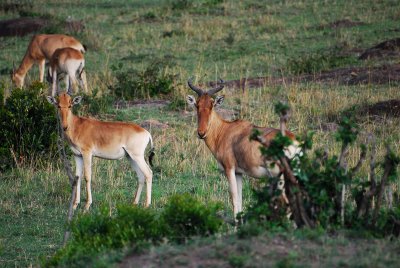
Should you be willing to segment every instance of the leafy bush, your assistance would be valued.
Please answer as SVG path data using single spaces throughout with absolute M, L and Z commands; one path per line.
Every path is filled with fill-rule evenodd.
M 302 153 L 290 160 L 283 155 L 283 148 L 289 145 L 291 141 L 280 133 L 266 146 L 261 149 L 262 154 L 268 159 L 279 160 L 282 167 L 288 167 L 283 170 L 285 182 L 285 194 L 288 198 L 293 220 L 298 227 L 322 228 L 326 230 L 336 230 L 344 227 L 367 230 L 374 236 L 399 235 L 400 229 L 400 213 L 398 208 L 383 207 L 383 192 L 389 183 L 394 183 L 397 178 L 397 168 L 400 163 L 400 158 L 388 148 L 385 159 L 381 164 L 383 173 L 379 179 L 375 172 L 376 167 L 375 156 L 375 142 L 370 145 L 370 167 L 369 180 L 363 177 L 358 172 L 368 153 L 368 143 L 371 143 L 371 135 L 367 139 L 366 144 L 361 144 L 360 158 L 354 167 L 349 168 L 346 159 L 349 148 L 356 140 L 358 133 L 358 128 L 354 121 L 344 117 L 336 135 L 337 141 L 342 144 L 340 155 L 330 155 L 327 151 L 315 150 L 312 157 L 308 152 L 312 147 L 312 134 L 308 133 L 303 140 Z M 266 220 L 272 221 L 266 226 L 284 226 L 286 204 L 277 202 L 281 193 L 276 190 L 278 178 L 272 178 L 256 196 L 256 202 L 243 217 L 247 220 L 252 220 L 259 224 Z M 277 104 L 276 109 L 281 116 L 281 129 L 285 129 L 285 123 L 287 119 L 287 107 Z M 243 230 L 242 235 L 250 235 L 258 230 L 247 227 Z M 255 131 L 251 138 L 263 142 L 259 137 L 260 133 Z M 372 207 L 372 199 L 376 201 Z
M 216 217 L 216 212 L 219 206 L 213 205 L 207 207 L 194 198 L 186 194 L 171 197 L 161 215 L 152 209 L 122 205 L 117 207 L 115 215 L 111 216 L 109 209 L 103 208 L 98 212 L 91 215 L 87 214 L 81 216 L 75 219 L 71 225 L 72 238 L 66 246 L 58 251 L 52 258 L 44 262 L 43 266 L 50 267 L 56 266 L 77 267 L 92 266 L 96 256 L 108 251 L 130 246 L 135 253 L 146 248 L 150 245 L 156 245 L 166 238 L 171 241 L 182 242 L 194 235 L 204 236 L 213 234 L 219 230 L 222 224 L 222 220 Z
M 207 236 L 216 233 L 222 225 L 222 220 L 216 216 L 216 214 L 220 207 L 214 204 L 210 204 L 206 206 L 187 193 L 182 195 L 176 195 L 170 198 L 169 201 L 163 211 L 162 218 L 168 228 L 167 236 L 172 240 L 178 242 L 183 242 L 192 236 Z
M 118 67 L 114 66 L 111 68 L 115 71 L 117 82 L 117 84 L 111 88 L 116 97 L 122 98 L 126 100 L 131 100 L 135 99 L 146 98 L 163 95 L 168 95 L 172 93 L 175 76 L 166 72 L 164 70 L 168 63 L 158 60 L 153 62 L 142 71 L 131 69 L 122 72 L 122 64 L 118 65 Z
M 1 101 L 0 112 L 0 170 L 4 170 L 16 165 L 18 166 L 30 163 L 39 164 L 35 159 L 51 159 L 54 154 L 56 154 L 55 141 L 57 137 L 57 121 L 55 115 L 54 107 L 47 102 L 40 92 L 45 86 L 40 83 L 33 83 L 28 89 L 14 89 L 10 97 L 6 99 L 5 106 Z
M 115 97 L 109 94 L 104 94 L 100 96 L 98 96 L 98 92 L 97 90 L 93 90 L 92 94 L 80 94 L 83 98 L 83 105 L 80 106 L 79 110 L 84 114 L 96 115 L 104 113 L 106 113 L 112 106 L 115 100 Z
M 115 217 L 110 217 L 110 211 L 106 208 L 101 209 L 101 211 L 93 215 L 83 215 L 74 220 L 70 227 L 73 234 L 73 238 L 66 246 L 59 251 L 44 265 L 48 267 L 57 266 L 80 267 L 89 265 L 94 256 L 107 250 L 119 248 L 126 246 L 133 246 L 135 250 L 140 250 L 152 243 L 156 243 L 161 240 L 163 233 L 163 226 L 159 224 L 156 214 L 153 210 L 138 207 L 126 206 L 118 206 Z

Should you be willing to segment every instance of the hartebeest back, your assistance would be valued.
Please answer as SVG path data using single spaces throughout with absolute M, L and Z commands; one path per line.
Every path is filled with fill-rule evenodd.
M 151 147 L 149 158 L 150 165 L 153 155 L 153 145 L 152 138 L 149 132 L 136 124 L 123 122 L 106 122 L 74 115 L 71 110 L 73 105 L 79 104 L 82 98 L 80 96 L 76 97 L 72 100 L 68 94 L 62 92 L 57 101 L 54 97 L 48 96 L 47 98 L 49 102 L 57 107 L 61 118 L 61 125 L 75 158 L 76 166 L 76 175 L 78 178 L 77 187 L 77 191 L 74 202 L 74 210 L 80 202 L 80 188 L 83 171 L 86 179 L 87 197 L 85 210 L 88 210 L 92 202 L 91 185 L 91 168 L 93 156 L 105 159 L 109 159 L 113 160 L 123 158 L 125 155 L 129 160 L 138 177 L 138 186 L 133 203 L 138 204 L 144 183 L 146 180 L 146 206 L 150 206 L 151 200 L 152 178 L 152 171 L 146 162 L 144 157 L 146 147 L 150 141 Z
M 261 143 L 249 139 L 254 128 L 258 129 L 262 134 L 267 144 L 281 131 L 273 128 L 257 127 L 247 121 L 241 120 L 230 122 L 223 119 L 216 113 L 214 108 L 222 103 L 224 98 L 223 96 L 217 96 L 214 100 L 212 96 L 224 88 L 222 79 L 218 87 L 205 91 L 193 85 L 189 79 L 188 84 L 191 89 L 197 93 L 198 99 L 190 95 L 187 98 L 188 103 L 196 108 L 197 112 L 198 124 L 197 133 L 199 138 L 204 140 L 206 144 L 218 162 L 221 169 L 223 169 L 228 180 L 232 205 L 235 218 L 238 213 L 242 211 L 242 175 L 244 174 L 256 178 L 271 176 L 279 176 L 282 170 L 279 163 L 274 163 L 263 158 L 260 151 Z M 297 141 L 284 151 L 290 159 L 300 152 Z M 294 141 L 295 135 L 287 130 L 286 135 Z
M 65 78 L 66 90 L 69 94 L 76 93 L 78 86 L 78 80 L 80 85 L 80 86 L 84 88 L 85 93 L 87 93 L 87 84 L 85 70 L 84 72 L 85 61 L 83 53 L 75 49 L 67 47 L 69 48 L 62 48 L 55 50 L 50 60 L 50 65 L 48 75 L 48 81 L 52 83 L 52 96 L 54 97 L 59 87 L 58 79 L 57 78 L 58 74 L 65 74 Z
M 69 47 L 73 48 L 83 53 L 85 52 L 85 47 L 77 40 L 73 37 L 65 35 L 57 34 L 41 34 L 33 36 L 23 59 L 18 69 L 13 71 L 12 76 L 13 81 L 17 87 L 23 87 L 26 74 L 32 66 L 35 63 L 39 65 L 39 78 L 40 82 L 44 82 L 44 74 L 45 64 L 46 60 L 50 60 L 52 56 L 56 49 L 60 48 Z

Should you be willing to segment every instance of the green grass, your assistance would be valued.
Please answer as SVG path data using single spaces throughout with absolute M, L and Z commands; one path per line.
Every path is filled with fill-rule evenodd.
M 352 1 L 338 0 L 331 4 L 324 1 L 268 1 L 268 5 L 255 1 L 190 1 L 190 6 L 173 10 L 174 0 L 160 1 L 52 1 L 39 0 L 33 3 L 32 12 L 53 14 L 62 21 L 69 16 L 85 23 L 86 30 L 75 35 L 90 48 L 85 56 L 90 89 L 99 89 L 101 94 L 110 94 L 108 88 L 116 82 L 111 67 L 122 63 L 124 68 L 145 69 L 155 58 L 171 62 L 167 71 L 177 75 L 176 95 L 183 99 L 191 93 L 185 84 L 187 79 L 195 74 L 203 82 L 221 77 L 226 80 L 262 76 L 278 76 L 292 72 L 292 61 L 306 63 L 325 52 L 332 57 L 325 69 L 366 64 L 356 59 L 357 53 L 353 52 L 337 60 L 339 54 L 357 49 L 366 49 L 384 40 L 397 37 L 400 3 L 396 1 Z M 61 246 L 69 196 L 68 180 L 60 163 L 56 159 L 41 171 L 27 167 L 0 174 L 0 266 L 5 267 L 37 265 L 40 258 L 52 255 Z M 216 162 L 202 141 L 196 138 L 196 117 L 187 106 L 175 111 L 168 108 L 140 108 L 116 109 L 109 107 L 106 114 L 97 116 L 103 119 L 142 122 L 151 118 L 169 124 L 169 129 L 151 129 L 156 147 L 152 208 L 162 208 L 171 194 L 189 192 L 205 202 L 218 201 L 224 204 L 224 217 L 232 217 L 226 179 L 218 170 Z M 288 84 L 254 89 L 245 92 L 225 90 L 226 100 L 223 108 L 237 112 L 239 118 L 249 120 L 258 125 L 278 127 L 278 120 L 273 111 L 273 104 L 279 100 L 287 100 L 292 108 L 292 117 L 289 128 L 299 134 L 307 130 L 316 130 L 315 143 L 318 147 L 326 146 L 331 150 L 339 152 L 333 133 L 322 131 L 322 125 L 354 105 L 363 105 L 400 97 L 397 85 L 375 85 L 349 86 L 312 84 Z M 132 202 L 136 184 L 136 176 L 127 161 L 96 160 L 93 165 L 93 211 L 105 205 L 115 209 L 116 204 Z M 11 90 L 9 75 L 14 61 L 17 65 L 25 53 L 30 37 L 0 37 L 0 84 Z M 382 159 L 386 142 L 390 142 L 396 153 L 400 151 L 399 118 L 376 120 L 362 118 L 359 122 L 363 131 L 376 133 L 378 142 L 378 158 Z M 225 258 L 234 267 L 249 263 L 248 252 L 236 256 L 222 250 L 215 253 Z M 295 264 L 303 252 L 283 256 L 270 265 L 285 267 Z M 335 29 L 323 26 L 342 19 L 365 23 L 354 27 Z M 251 186 L 257 183 L 253 180 L 244 180 L 244 208 L 251 202 Z M 27 83 L 37 79 L 38 70 L 36 66 L 28 74 Z M 360 149 L 351 148 L 349 165 L 353 165 Z M 0 12 L 0 19 L 16 18 L 17 14 Z M 372 265 L 379 263 L 379 254 L 374 252 Z M 331 247 L 327 247 L 322 253 L 329 259 Z M 359 265 L 350 260 L 342 265 Z M 361 172 L 365 177 L 368 167 L 364 166 Z M 217 241 L 215 246 L 223 248 L 224 244 Z M 333 259 L 332 264 L 339 265 L 339 260 Z M 369 265 L 367 258 L 361 264 Z M 86 200 L 83 189 L 82 202 Z

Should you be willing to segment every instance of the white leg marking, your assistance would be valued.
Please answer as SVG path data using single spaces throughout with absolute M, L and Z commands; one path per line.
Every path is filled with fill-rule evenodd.
M 236 178 L 234 169 L 229 169 L 231 170 L 225 170 L 226 175 L 228 180 L 230 191 L 231 200 L 233 207 L 234 217 L 236 222 L 236 217 L 239 212 L 238 197 L 238 190 Z
M 92 203 L 91 184 L 91 171 L 92 159 L 92 155 L 90 154 L 83 154 L 84 171 L 85 175 L 86 183 L 87 195 L 87 199 L 86 204 L 84 210 L 87 211 L 89 210 L 90 206 Z
M 153 175 L 151 170 L 144 159 L 144 156 L 138 156 L 132 155 L 128 153 L 132 166 L 136 172 L 138 177 L 138 187 L 135 196 L 134 200 L 134 204 L 138 204 L 140 199 L 140 197 L 144 184 L 145 180 L 146 182 L 146 201 L 145 205 L 146 207 L 150 206 L 151 202 L 152 182 L 152 175 Z
M 83 172 L 83 158 L 80 156 L 75 156 L 76 170 L 76 176 L 78 177 L 76 194 L 73 206 L 74 211 L 76 209 L 80 202 L 80 193 L 81 183 Z

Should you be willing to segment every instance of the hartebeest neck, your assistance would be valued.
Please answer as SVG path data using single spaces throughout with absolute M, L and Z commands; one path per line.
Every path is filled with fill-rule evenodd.
M 16 71 L 14 72 L 17 74 L 22 77 L 24 77 L 29 69 L 31 68 L 34 62 L 31 58 L 28 53 L 26 53 L 20 65 Z
M 212 109 L 209 127 L 207 131 L 207 134 L 204 140 L 206 144 L 213 154 L 217 151 L 218 145 L 223 137 L 223 132 L 226 127 L 229 123 L 223 119 L 213 110 Z

